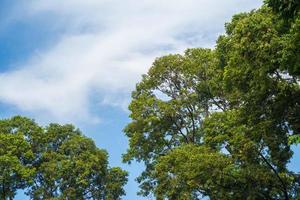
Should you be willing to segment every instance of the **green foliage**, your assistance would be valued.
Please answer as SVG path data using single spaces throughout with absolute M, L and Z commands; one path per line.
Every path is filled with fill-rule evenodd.
M 106 180 L 107 180 L 106 185 L 106 189 L 107 193 L 105 195 L 106 199 L 109 200 L 119 200 L 122 195 L 125 195 L 125 191 L 124 191 L 123 187 L 127 182 L 128 178 L 127 180 L 128 173 L 125 171 L 124 171 L 117 167 L 112 167 L 114 168 L 109 169 Z
M 265 3 L 269 5 L 274 11 L 278 13 L 282 16 L 288 19 L 293 17 L 298 14 L 298 13 L 300 9 L 300 4 L 299 0 L 265 0 Z
M 260 9 L 234 16 L 231 22 L 226 24 L 226 34 L 219 37 L 215 50 L 203 49 L 189 49 L 182 55 L 168 55 L 157 59 L 132 94 L 132 101 L 129 107 L 132 121 L 125 127 L 124 132 L 129 138 L 129 148 L 123 158 L 126 163 L 135 160 L 145 163 L 146 169 L 138 179 L 141 185 L 141 194 L 145 196 L 152 193 L 159 199 L 198 199 L 204 196 L 215 199 L 295 199 L 299 194 L 299 175 L 289 171 L 287 165 L 293 153 L 289 146 L 299 142 L 300 126 L 300 102 L 299 27 L 300 23 L 298 1 L 271 1 L 267 2 L 272 8 L 265 5 Z
M 0 193 L 1 199 L 13 199 L 18 189 L 23 189 L 27 187 L 32 184 L 32 179 L 34 175 L 35 171 L 31 164 L 34 158 L 34 155 L 31 147 L 29 138 L 24 137 L 31 133 L 35 133 L 37 128 L 34 122 L 25 118 L 19 117 L 15 117 L 10 120 L 1 120 L 0 123 Z
M 166 156 L 162 156 L 155 167 L 154 177 L 157 177 L 157 186 L 154 191 L 158 199 L 193 199 L 198 199 L 199 195 L 208 196 L 212 199 L 225 199 L 226 197 L 221 189 L 217 185 L 222 185 L 227 188 L 231 186 L 224 182 L 234 182 L 235 178 L 230 173 L 235 170 L 232 161 L 228 156 L 221 154 L 209 148 L 203 146 L 189 145 L 184 145 L 171 151 Z
M 289 143 L 292 144 L 299 144 L 300 142 L 300 136 L 298 135 L 293 135 L 289 137 Z
M 127 173 L 118 167 L 110 168 L 107 161 L 108 157 L 106 151 L 97 148 L 92 140 L 83 136 L 79 130 L 70 125 L 65 125 L 51 124 L 44 128 L 40 127 L 31 120 L 21 117 L 13 117 L 12 119 L 0 120 L 0 166 L 1 170 L 0 179 L 0 190 L 1 199 L 13 199 L 17 189 L 27 189 L 27 193 L 33 199 L 75 199 L 112 199 L 116 200 L 125 194 L 123 187 L 127 181 Z
M 146 171 L 137 179 L 142 183 L 142 187 L 151 188 L 154 183 L 147 174 L 150 173 L 157 158 L 168 153 L 168 151 L 184 143 L 196 143 L 200 142 L 202 135 L 200 128 L 206 115 L 208 115 L 210 105 L 216 105 L 216 108 L 223 108 L 225 103 L 222 98 L 216 99 L 211 98 L 213 95 L 211 89 L 207 86 L 210 84 L 215 88 L 219 88 L 219 84 L 214 79 L 214 75 L 219 70 L 213 67 L 216 62 L 213 51 L 206 49 L 191 49 L 186 51 L 185 56 L 177 55 L 169 55 L 156 60 L 153 65 L 148 74 L 144 76 L 142 82 L 137 85 L 137 89 L 132 95 L 133 99 L 130 106 L 132 122 L 123 130 L 130 139 L 130 148 L 124 156 L 124 161 L 130 162 L 134 158 L 140 161 L 144 161 L 147 167 Z

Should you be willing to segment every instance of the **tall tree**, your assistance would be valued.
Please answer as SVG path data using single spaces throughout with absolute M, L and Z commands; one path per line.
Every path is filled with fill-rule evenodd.
M 225 103 L 222 99 L 213 97 L 208 84 L 218 87 L 218 83 L 211 78 L 212 74 L 218 72 L 213 69 L 215 61 L 212 50 L 206 49 L 192 49 L 186 51 L 185 56 L 177 55 L 170 55 L 157 59 L 154 63 L 148 74 L 144 76 L 142 81 L 137 85 L 137 89 L 132 94 L 133 99 L 129 107 L 131 114 L 132 122 L 128 124 L 124 131 L 130 139 L 130 147 L 128 151 L 124 156 L 124 161 L 130 162 L 134 158 L 140 161 L 144 161 L 146 165 L 146 170 L 138 179 L 145 195 L 155 187 L 155 180 L 151 180 L 151 174 L 158 158 L 166 154 L 172 149 L 184 144 L 193 143 L 201 143 L 202 137 L 202 133 L 200 129 L 204 119 L 210 112 L 209 108 L 216 107 L 213 109 L 224 109 Z
M 137 86 L 132 95 L 132 101 L 129 107 L 132 120 L 124 130 L 129 139 L 130 147 L 124 157 L 124 162 L 129 162 L 134 159 L 145 162 L 146 168 L 138 179 L 141 184 L 141 194 L 146 195 L 153 192 L 158 199 L 198 199 L 202 196 L 207 196 L 212 199 L 293 199 L 299 196 L 299 175 L 289 171 L 286 166 L 292 155 L 288 138 L 300 135 L 300 88 L 298 55 L 299 50 L 298 11 L 291 15 L 290 20 L 266 6 L 252 12 L 235 15 L 230 23 L 226 24 L 226 34 L 218 38 L 216 50 L 200 49 L 193 49 L 187 50 L 184 56 L 178 55 L 170 55 L 157 59 L 147 74 Z

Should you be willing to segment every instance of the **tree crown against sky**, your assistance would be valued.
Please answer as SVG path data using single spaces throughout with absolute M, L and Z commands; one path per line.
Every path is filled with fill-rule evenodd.
M 205 196 L 214 199 L 296 199 L 300 196 L 299 174 L 288 169 L 287 165 L 293 154 L 290 145 L 299 142 L 300 126 L 300 67 L 299 63 L 300 35 L 300 18 L 298 1 L 269 0 L 259 9 L 235 15 L 230 23 L 226 23 L 226 34 L 220 36 L 214 49 L 187 49 L 184 55 L 174 54 L 156 59 L 149 71 L 137 85 L 129 107 L 131 120 L 124 130 L 129 139 L 129 150 L 123 155 L 124 162 L 139 161 L 145 164 L 145 169 L 138 179 L 141 189 L 140 194 L 146 196 L 153 193 L 157 199 L 198 199 Z
M 116 200 L 121 198 L 125 193 L 123 187 L 127 181 L 127 172 L 117 167 L 108 167 L 108 156 L 106 151 L 101 149 L 97 148 L 92 140 L 82 135 L 80 131 L 71 125 L 50 124 L 44 128 L 27 118 L 17 116 L 12 118 L 0 120 L 0 166 L 1 170 L 0 175 L 0 193 L 1 199 L 13 199 L 18 189 L 24 189 L 31 199 L 100 199 L 106 199 Z

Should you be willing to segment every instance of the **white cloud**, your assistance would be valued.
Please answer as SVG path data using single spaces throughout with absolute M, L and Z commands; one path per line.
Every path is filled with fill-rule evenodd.
M 98 119 L 90 113 L 91 105 L 91 94 L 98 94 L 96 101 L 103 104 L 126 107 L 129 95 L 142 74 L 147 71 L 155 57 L 174 52 L 182 52 L 185 48 L 199 46 L 210 47 L 214 45 L 214 41 L 219 33 L 223 31 L 223 25 L 234 13 L 249 10 L 257 7 L 261 4 L 261 0 L 230 0 L 226 1 L 214 0 L 179 0 L 175 1 L 167 0 L 143 0 L 139 1 L 129 0 L 46 0 L 42 1 L 26 1 L 23 13 L 10 18 L 16 20 L 28 20 L 38 17 L 47 17 L 54 21 L 57 26 L 64 30 L 59 40 L 48 49 L 33 55 L 29 61 L 20 65 L 17 69 L 0 74 L 0 101 L 17 106 L 21 110 L 39 114 L 43 113 L 61 121 Z

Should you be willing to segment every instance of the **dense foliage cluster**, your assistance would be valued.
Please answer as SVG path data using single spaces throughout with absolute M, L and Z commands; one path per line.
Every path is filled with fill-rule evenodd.
M 146 196 L 152 193 L 158 199 L 187 200 L 205 197 L 218 200 L 261 199 L 300 199 L 300 175 L 288 170 L 287 165 L 293 154 L 290 146 L 300 142 L 300 9 L 299 0 L 268 0 L 261 8 L 234 16 L 231 22 L 226 24 L 226 34 L 220 36 L 214 49 L 187 49 L 184 55 L 168 55 L 157 59 L 132 94 L 132 101 L 129 107 L 131 120 L 124 130 L 129 139 L 129 149 L 123 157 L 124 162 L 139 161 L 145 163 L 146 169 L 138 178 L 141 189 L 140 194 Z
M 31 199 L 39 200 L 48 199 L 57 200 L 61 199 L 78 200 L 82 199 L 113 200 L 117 200 L 125 194 L 123 187 L 127 180 L 127 173 L 116 166 L 112 168 L 108 166 L 108 157 L 106 151 L 97 148 L 92 140 L 82 135 L 79 130 L 70 125 L 65 125 L 51 124 L 45 128 L 41 127 L 32 120 L 22 117 L 17 116 L 10 119 L 0 120 L 0 200 L 13 199 L 18 189 L 26 189 L 27 193 Z

